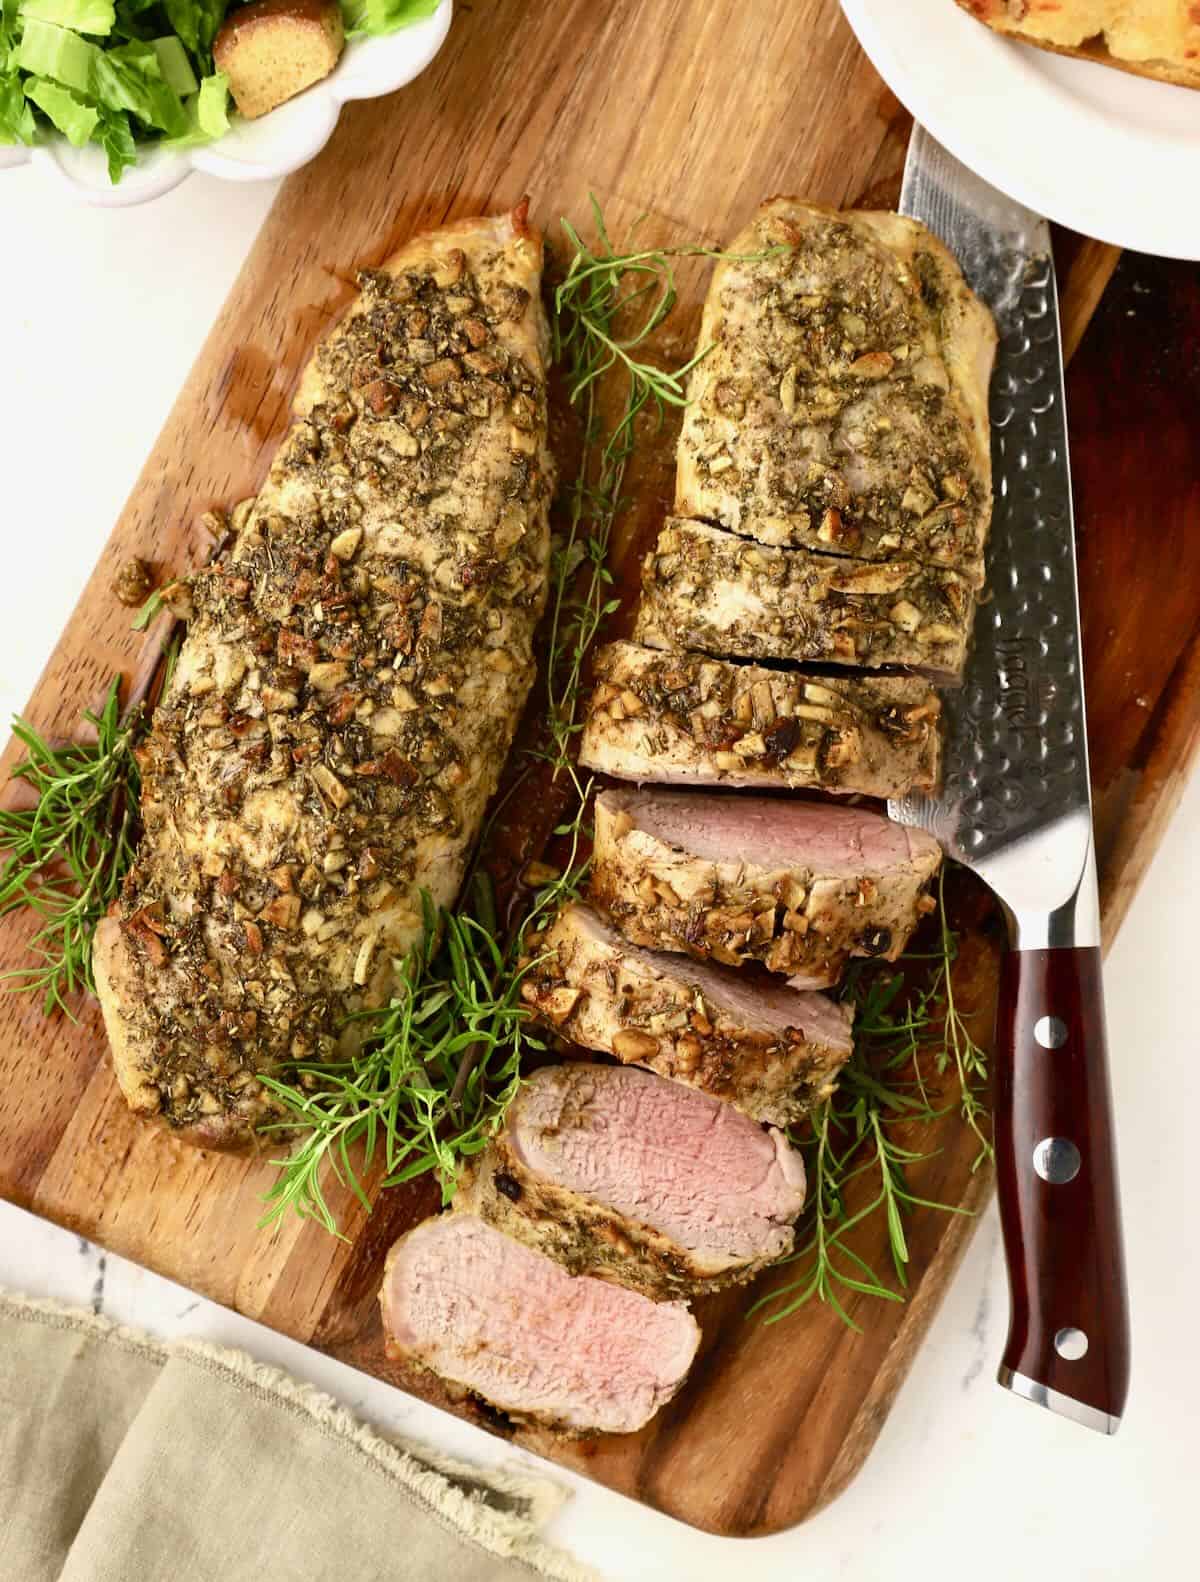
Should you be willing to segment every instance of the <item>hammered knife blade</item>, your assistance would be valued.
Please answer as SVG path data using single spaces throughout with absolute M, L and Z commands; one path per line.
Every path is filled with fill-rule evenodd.
M 975 177 L 917 125 L 909 147 L 900 207 L 944 240 L 996 320 L 1000 340 L 990 396 L 994 511 L 988 554 L 988 596 L 980 603 L 963 685 L 944 694 L 945 774 L 940 796 L 914 796 L 888 804 L 893 818 L 932 831 L 948 855 L 972 869 L 993 889 L 1007 915 L 1011 946 L 1002 966 L 997 1023 L 994 1124 L 999 1198 L 1011 1298 L 1011 1321 L 998 1381 L 1020 1395 L 1101 1432 L 1115 1432 L 1125 1405 L 1129 1365 L 1128 1317 L 1104 1027 L 1099 921 L 1085 720 L 1074 535 L 1056 282 L 1047 222 Z

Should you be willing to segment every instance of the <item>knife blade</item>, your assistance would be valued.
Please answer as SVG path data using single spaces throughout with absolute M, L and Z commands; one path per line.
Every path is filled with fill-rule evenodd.
M 944 695 L 945 769 L 942 793 L 889 802 L 891 817 L 933 832 L 948 855 L 975 871 L 996 894 L 1006 913 L 1011 943 L 1001 970 L 995 1057 L 994 1121 L 998 1190 L 1011 1298 L 1010 1328 L 998 1378 L 1017 1394 L 1101 1432 L 1114 1433 L 1124 1409 L 1129 1373 L 1128 1317 L 1105 1039 L 1098 904 L 1086 733 L 1075 546 L 1056 282 L 1047 221 L 989 187 L 916 125 L 907 155 L 900 209 L 932 230 L 956 254 L 969 284 L 995 315 L 999 340 L 990 398 L 994 511 L 988 553 L 988 597 L 979 608 L 963 685 Z

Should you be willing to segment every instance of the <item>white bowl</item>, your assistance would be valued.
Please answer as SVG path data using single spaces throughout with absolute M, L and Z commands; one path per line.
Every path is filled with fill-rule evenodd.
M 388 36 L 350 40 L 335 69 L 328 77 L 265 116 L 249 122 L 234 117 L 229 133 L 212 144 L 182 151 L 147 147 L 117 185 L 110 183 L 104 152 L 93 144 L 76 149 L 55 133 L 33 146 L 0 146 L 0 170 L 32 162 L 52 171 L 75 199 L 96 206 L 117 207 L 145 202 L 172 189 L 196 170 L 227 180 L 250 181 L 278 178 L 299 168 L 320 152 L 332 133 L 345 102 L 387 95 L 413 80 L 433 61 L 448 34 L 454 0 L 443 0 L 435 13 L 415 24 Z

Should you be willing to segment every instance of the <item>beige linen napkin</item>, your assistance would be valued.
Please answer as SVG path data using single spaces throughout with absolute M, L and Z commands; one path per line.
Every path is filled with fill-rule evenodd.
M 324 1395 L 239 1353 L 192 1340 L 165 1345 L 85 1312 L 0 1295 L 0 1577 L 6 1582 L 373 1582 L 527 1582 L 533 1577 L 582 1582 L 596 1574 L 542 1541 L 538 1530 L 564 1497 L 558 1486 L 520 1472 L 484 1472 L 380 1436 Z

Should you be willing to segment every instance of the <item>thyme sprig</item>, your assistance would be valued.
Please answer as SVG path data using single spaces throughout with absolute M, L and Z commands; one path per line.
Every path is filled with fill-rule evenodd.
M 95 928 L 117 894 L 134 852 L 140 777 L 133 749 L 143 722 L 140 708 L 123 718 L 119 702 L 119 680 L 113 679 L 100 712 L 84 711 L 83 720 L 95 730 L 95 742 L 55 747 L 24 720 L 14 721 L 14 734 L 27 751 L 12 773 L 34 791 L 37 801 L 30 807 L 0 810 L 0 851 L 7 853 L 0 875 L 0 916 L 24 907 L 33 910 L 43 921 L 30 943 L 37 963 L 2 975 L 11 988 L 42 994 L 45 1014 L 60 1009 L 71 1016 L 67 998 L 81 990 L 94 990 L 91 947 Z
M 904 956 L 898 970 L 873 963 L 854 963 L 841 993 L 856 1009 L 854 1053 L 840 1076 L 838 1090 L 820 1105 L 791 1139 L 805 1155 L 809 1176 L 808 1205 L 798 1228 L 794 1279 L 764 1294 L 748 1309 L 774 1324 L 815 1300 L 829 1305 L 852 1330 L 861 1328 L 848 1308 L 854 1295 L 902 1302 L 908 1282 L 909 1247 L 904 1220 L 915 1206 L 957 1215 L 971 1211 L 921 1196 L 909 1187 L 909 1173 L 932 1154 L 912 1136 L 957 1109 L 979 1142 L 972 1170 L 993 1156 L 987 1128 L 987 1056 L 971 1032 L 971 1016 L 960 1006 L 953 977 L 959 945 L 945 908 L 944 883 L 941 879 L 935 949 Z M 888 1270 L 874 1268 L 854 1245 L 857 1228 L 882 1213 L 886 1230 Z M 932 1091 L 924 1068 L 929 1061 L 940 1078 L 951 1074 L 955 1092 L 945 1101 Z M 905 964 L 919 967 L 918 981 L 910 983 Z

